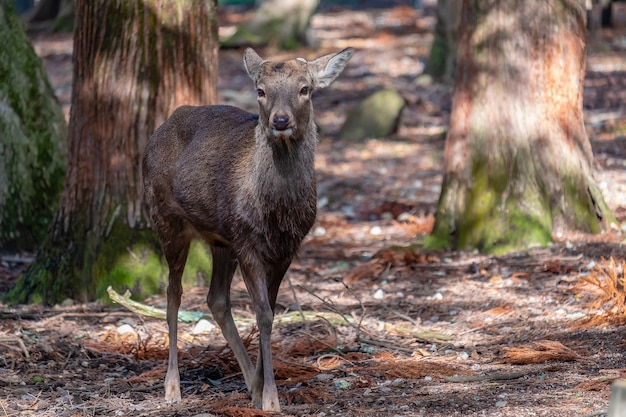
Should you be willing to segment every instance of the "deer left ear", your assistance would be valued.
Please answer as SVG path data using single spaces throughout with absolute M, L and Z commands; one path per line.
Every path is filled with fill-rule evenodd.
M 338 53 L 326 55 L 316 59 L 308 64 L 313 67 L 313 74 L 316 80 L 316 88 L 324 88 L 330 85 L 343 70 L 354 53 L 354 48 L 347 48 Z

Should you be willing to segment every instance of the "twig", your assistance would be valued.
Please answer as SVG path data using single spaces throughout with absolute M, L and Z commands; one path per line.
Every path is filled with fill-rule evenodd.
M 389 311 L 397 316 L 406 320 L 410 322 L 414 325 L 416 326 L 419 325 L 418 321 L 414 319 L 413 319 L 407 315 L 404 314 L 392 309 L 389 309 L 389 308 L 385 306 L 385 309 Z
M 314 370 L 318 372 L 324 371 L 325 369 L 321 367 L 318 367 L 307 364 L 291 361 L 285 359 L 280 357 L 276 357 L 276 359 L 285 364 L 297 367 L 305 368 Z
M 294 301 L 297 307 L 297 309 L 300 313 L 302 320 L 303 323 L 306 323 L 306 319 L 302 310 L 301 305 L 299 302 L 295 289 L 291 281 L 289 276 L 286 276 L 287 280 L 290 289 L 294 298 Z
M 308 333 L 303 331 L 300 331 L 296 333 L 298 333 L 302 334 L 310 338 L 334 351 L 338 354 L 342 356 L 345 355 L 341 351 L 329 344 L 319 339 Z
M 608 413 L 608 410 L 598 410 L 600 411 L 595 411 L 584 415 L 580 417 L 593 417 L 605 415 Z
M 434 343 L 440 343 L 449 342 L 455 338 L 453 336 L 441 333 L 429 331 L 425 331 L 421 332 L 417 332 L 412 336 L 416 339 L 423 342 Z
M 159 390 L 164 388 L 164 383 L 154 385 L 150 386 L 138 387 L 133 387 L 132 390 L 134 392 L 150 392 L 155 390 Z M 181 384 L 183 384 L 182 382 L 181 380 Z
M 3 255 L 5 256 L 0 256 L 0 261 L 4 262 L 13 263 L 29 264 L 33 262 L 34 262 L 35 257 L 25 257 L 17 256 Z
M 445 376 L 441 377 L 446 381 L 455 383 L 470 382 L 482 381 L 495 380 L 508 380 L 517 379 L 526 375 L 523 373 L 515 372 L 517 373 L 503 374 L 481 375 L 465 375 Z
M 361 324 L 356 325 L 341 312 L 330 302 L 322 298 L 308 289 L 302 286 L 298 286 L 299 288 L 308 293 L 319 300 L 331 310 L 335 313 L 339 315 L 346 323 L 352 327 L 353 327 L 358 330 L 359 325 Z
M 348 286 L 346 284 L 343 280 L 341 281 L 344 287 L 354 298 L 359 304 L 362 313 L 360 319 L 356 328 L 357 332 L 356 336 L 357 340 L 359 337 L 359 333 L 363 330 L 362 323 L 366 314 L 366 310 L 365 307 L 361 301 L 359 297 L 357 297 L 353 290 Z
M 354 366 L 354 363 L 344 358 L 344 357 L 332 354 L 326 354 L 319 357 L 318 357 L 316 361 L 319 368 L 321 370 L 326 371 L 334 369 L 332 368 L 323 367 L 320 363 L 321 360 L 328 358 L 332 358 L 336 357 L 339 359 L 349 363 L 350 365 Z
M 13 342 L 17 344 L 21 350 L 21 351 L 24 355 L 26 359 L 29 359 L 29 354 L 28 350 L 23 342 L 20 338 L 13 336 L 0 336 L 0 343 L 9 342 Z M 11 346 L 5 345 L 8 348 L 12 348 Z M 20 351 L 18 349 L 14 348 L 13 349 Z
M 412 353 L 416 350 L 407 348 L 387 342 L 371 339 L 357 339 L 357 342 L 386 348 L 400 351 L 408 353 Z

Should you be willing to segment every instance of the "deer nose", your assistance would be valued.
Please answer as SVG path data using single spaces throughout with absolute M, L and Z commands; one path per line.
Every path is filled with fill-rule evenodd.
M 283 131 L 287 129 L 288 129 L 290 121 L 289 117 L 285 115 L 281 115 L 279 116 L 275 116 L 272 121 L 273 126 L 276 130 Z

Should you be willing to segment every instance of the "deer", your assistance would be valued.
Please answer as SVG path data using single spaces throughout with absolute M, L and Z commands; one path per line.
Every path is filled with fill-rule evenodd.
M 318 138 L 311 98 L 313 91 L 329 86 L 345 68 L 355 49 L 349 48 L 308 61 L 302 57 L 277 63 L 263 59 L 249 47 L 244 53 L 243 66 L 255 85 L 259 107 L 258 115 L 228 105 L 180 106 L 156 130 L 147 142 L 142 169 L 145 199 L 169 269 L 166 316 L 169 340 L 169 355 L 165 383 L 165 399 L 168 403 L 181 402 L 180 378 L 177 354 L 177 318 L 183 290 L 181 280 L 191 241 L 200 238 L 210 246 L 213 268 L 206 303 L 237 360 L 254 407 L 277 412 L 280 408 L 272 361 L 271 336 L 278 291 L 284 276 L 316 218 L 317 194 L 314 161 Z M 254 309 L 259 336 L 259 350 L 254 366 L 236 327 L 231 313 L 230 286 L 238 266 Z

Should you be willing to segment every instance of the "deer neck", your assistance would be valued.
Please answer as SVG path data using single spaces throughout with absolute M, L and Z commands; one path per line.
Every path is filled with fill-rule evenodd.
M 299 136 L 297 130 L 291 137 L 277 139 L 259 126 L 256 127 L 255 142 L 250 173 L 250 180 L 258 183 L 257 191 L 261 193 L 267 193 L 270 198 L 301 199 L 303 194 L 315 188 L 314 156 L 318 138 L 315 125 L 311 127 L 306 127 L 305 134 Z

